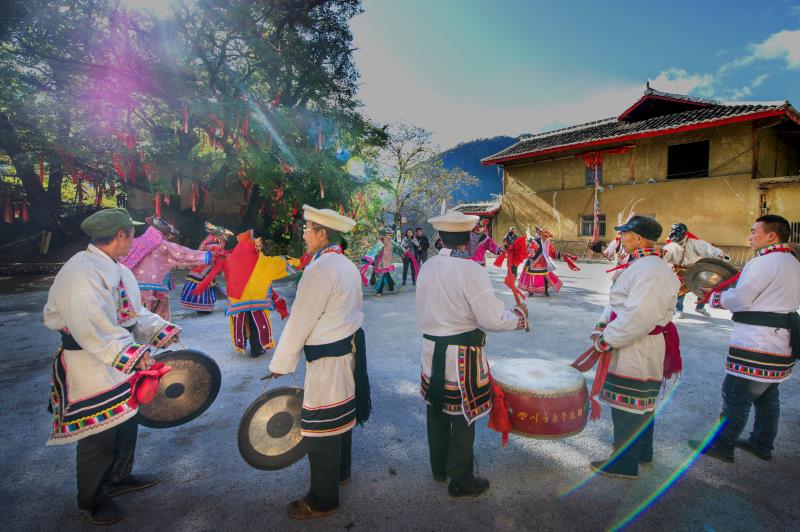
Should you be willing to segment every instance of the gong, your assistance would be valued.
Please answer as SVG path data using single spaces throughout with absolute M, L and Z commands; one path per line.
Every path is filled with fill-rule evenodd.
M 296 387 L 281 387 L 266 392 L 256 399 L 246 410 L 240 422 L 238 432 L 238 448 L 245 461 L 254 468 L 264 470 L 277 470 L 285 468 L 303 458 L 306 454 L 305 440 L 301 434 L 300 423 L 303 398 L 303 389 Z
M 172 367 L 170 372 L 161 377 L 156 395 L 151 402 L 140 405 L 137 417 L 139 424 L 152 428 L 168 428 L 185 424 L 199 416 L 208 409 L 217 396 L 221 383 L 221 372 L 215 361 L 206 354 L 196 350 L 187 349 L 163 352 L 153 358 Z
M 684 281 L 688 289 L 699 297 L 705 297 L 704 289 L 711 289 L 730 278 L 739 272 L 734 266 L 723 260 L 712 258 L 705 258 L 699 260 L 687 269 L 684 275 Z

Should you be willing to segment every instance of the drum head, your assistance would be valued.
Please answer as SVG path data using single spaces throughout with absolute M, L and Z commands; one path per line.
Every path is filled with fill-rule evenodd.
M 301 410 L 303 401 L 303 389 L 295 387 L 282 387 L 268 391 L 256 399 L 248 408 L 241 419 L 238 431 L 238 448 L 245 461 L 254 468 L 264 470 L 279 470 L 295 463 L 306 455 L 305 440 L 301 434 L 300 425 Z
M 508 359 L 495 363 L 491 368 L 492 377 L 505 388 L 510 388 L 525 393 L 529 393 L 545 397 L 549 396 L 554 397 L 576 392 L 585 386 L 585 378 L 578 370 L 565 364 L 541 359 Z
M 140 405 L 137 419 L 140 425 L 152 428 L 169 428 L 184 424 L 194 419 L 206 411 L 216 398 L 221 384 L 221 375 L 219 367 L 211 357 L 199 351 L 189 349 L 163 352 L 153 358 L 170 366 L 172 370 L 161 378 L 155 397 L 150 403 Z
M 687 269 L 684 275 L 684 281 L 688 289 L 700 298 L 705 296 L 703 289 L 710 289 L 727 280 L 738 272 L 736 268 L 727 262 L 718 259 L 710 258 L 705 258 L 698 261 Z

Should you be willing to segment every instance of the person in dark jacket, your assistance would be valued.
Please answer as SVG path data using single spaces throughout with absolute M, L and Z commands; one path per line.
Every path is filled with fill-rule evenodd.
M 427 260 L 428 256 L 428 251 L 430 244 L 428 237 L 424 235 L 423 229 L 420 227 L 416 227 L 416 237 L 419 243 L 419 247 L 417 253 L 417 261 L 420 267 Z

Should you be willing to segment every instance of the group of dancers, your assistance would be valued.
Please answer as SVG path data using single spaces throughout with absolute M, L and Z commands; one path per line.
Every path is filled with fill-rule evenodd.
M 172 286 L 167 273 L 176 267 L 193 268 L 182 293 L 182 305 L 204 313 L 212 309 L 215 276 L 222 271 L 226 279 L 227 310 L 234 349 L 243 350 L 247 340 L 263 349 L 275 346 L 269 315 L 276 308 L 287 320 L 269 365 L 269 378 L 293 373 L 304 355 L 306 371 L 300 429 L 306 439 L 311 475 L 309 493 L 287 505 L 288 517 L 304 520 L 333 514 L 339 506 L 339 486 L 351 480 L 352 427 L 368 420 L 371 409 L 363 303 L 366 272 L 372 267 L 376 285 L 399 288 L 392 264 L 394 253 L 411 259 L 414 248 L 396 244 L 387 230 L 362 260 L 361 269 L 344 255 L 344 236 L 357 222 L 330 209 L 318 209 L 305 205 L 304 209 L 306 254 L 298 259 L 264 255 L 250 230 L 238 235 L 233 249 L 225 250 L 226 231 L 212 226 L 201 250 L 191 250 L 170 242 L 163 222 L 154 219 L 139 243 L 134 240 L 134 222 L 125 209 L 105 209 L 88 217 L 80 226 L 92 239 L 88 249 L 73 256 L 55 278 L 44 312 L 45 326 L 61 333 L 62 344 L 53 360 L 50 402 L 54 425 L 48 444 L 77 443 L 78 506 L 93 524 L 111 524 L 124 516 L 113 497 L 152 486 L 158 478 L 131 474 L 137 434 L 137 403 L 130 383 L 133 373 L 152 367 L 154 351 L 176 342 L 182 328 L 170 322 L 164 296 Z M 495 411 L 495 393 L 484 348 L 487 331 L 527 331 L 529 309 L 519 297 L 510 309 L 497 297 L 484 264 L 486 251 L 500 254 L 514 280 L 513 289 L 546 294 L 561 287 L 551 260 L 559 256 L 545 230 L 521 238 L 512 230 L 498 247 L 475 217 L 451 211 L 429 220 L 441 238 L 442 250 L 422 263 L 417 276 L 416 316 L 422 334 L 420 390 L 426 405 L 427 438 L 432 479 L 446 483 L 450 497 L 473 497 L 487 492 L 490 481 L 475 475 L 473 446 L 476 420 Z M 676 245 L 664 250 L 655 247 L 663 229 L 653 217 L 633 216 L 616 228 L 618 261 L 608 303 L 590 336 L 593 342 L 586 359 L 599 366 L 592 393 L 611 406 L 615 449 L 608 458 L 590 463 L 599 474 L 637 479 L 639 464 L 653 462 L 654 410 L 661 382 L 682 371 L 674 317 L 681 282 L 676 275 L 695 255 L 720 251 L 709 246 L 704 252 L 684 228 L 673 226 L 670 237 Z M 702 300 L 732 311 L 734 324 L 725 370 L 721 432 L 706 443 L 689 442 L 700 453 L 732 463 L 736 446 L 764 460 L 770 460 L 778 422 L 778 384 L 789 377 L 800 349 L 800 261 L 789 244 L 790 224 L 778 215 L 758 217 L 751 229 L 750 243 L 755 255 L 741 271 L 737 284 L 722 291 L 710 290 Z M 290 314 L 272 287 L 272 281 L 303 271 Z M 740 440 L 752 404 L 757 412 L 750 439 Z M 518 265 L 525 270 L 516 282 Z

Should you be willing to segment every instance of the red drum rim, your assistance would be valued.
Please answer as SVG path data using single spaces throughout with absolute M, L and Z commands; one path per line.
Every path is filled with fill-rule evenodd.
M 583 381 L 571 388 L 563 389 L 551 393 L 537 392 L 536 390 L 524 389 L 503 383 L 503 382 L 495 378 L 495 382 L 506 392 L 512 393 L 529 397 L 544 398 L 559 398 L 574 395 L 586 389 L 586 383 L 585 378 L 581 375 Z

